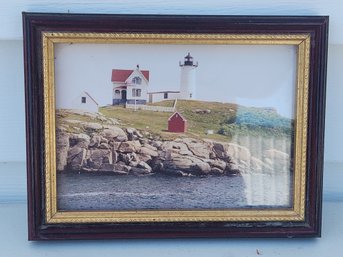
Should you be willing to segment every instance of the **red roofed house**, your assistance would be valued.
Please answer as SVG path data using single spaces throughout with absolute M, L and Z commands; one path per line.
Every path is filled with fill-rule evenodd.
M 149 82 L 149 70 L 140 70 L 138 64 L 136 70 L 132 70 L 112 69 L 112 75 L 111 79 L 113 86 L 113 97 L 112 105 L 129 104 L 135 104 L 139 105 L 142 104 L 146 104 L 147 100 L 147 89 Z
M 168 122 L 168 132 L 184 133 L 187 132 L 187 121 L 179 112 L 175 112 L 169 117 Z

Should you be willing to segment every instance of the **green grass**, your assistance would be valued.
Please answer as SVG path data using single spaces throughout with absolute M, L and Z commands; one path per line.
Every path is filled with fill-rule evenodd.
M 272 110 L 265 110 L 262 108 L 251 108 L 228 103 L 210 102 L 190 100 L 178 100 L 176 108 L 188 121 L 188 131 L 185 133 L 173 133 L 167 132 L 168 120 L 172 113 L 127 109 L 122 106 L 109 106 L 101 107 L 99 111 L 105 116 L 109 118 L 114 118 L 118 120 L 121 128 L 131 127 L 148 132 L 165 140 L 172 140 L 179 137 L 188 137 L 204 139 L 211 139 L 221 141 L 230 141 L 233 136 L 238 135 L 252 135 L 257 136 L 262 135 L 273 136 L 284 135 L 288 136 L 289 133 L 284 133 L 284 131 L 292 131 L 291 120 L 282 117 Z M 64 120 L 70 120 L 70 119 L 89 122 L 103 123 L 97 119 L 93 119 L 86 116 L 73 113 L 63 113 L 58 117 L 57 123 L 63 124 Z M 172 99 L 148 105 L 172 107 L 174 103 Z M 207 130 L 213 130 L 214 134 L 207 134 Z M 77 127 L 77 124 L 71 124 L 70 128 Z M 205 112 L 199 112 L 196 110 L 202 110 Z
M 163 130 L 167 130 L 166 122 L 171 114 L 170 113 L 156 112 L 141 110 L 126 109 L 122 106 L 108 106 L 100 108 L 100 112 L 104 115 L 108 117 L 116 118 L 120 123 L 120 127 L 131 127 L 157 135 L 163 134 Z
M 147 131 L 156 135 L 160 135 L 164 139 L 173 139 L 179 137 L 183 137 L 204 138 L 229 141 L 230 137 L 225 135 L 221 135 L 217 133 L 220 127 L 221 123 L 225 121 L 228 114 L 235 113 L 236 105 L 211 102 L 207 102 L 187 100 L 178 100 L 177 105 L 177 109 L 188 121 L 188 129 L 187 133 L 171 133 L 167 132 L 168 119 L 173 113 L 155 112 L 140 110 L 135 111 L 132 109 L 126 109 L 121 106 L 108 106 L 100 108 L 100 112 L 106 116 L 118 119 L 123 127 L 131 126 L 141 130 Z M 174 101 L 168 100 L 152 104 L 154 105 L 170 107 L 173 106 Z M 212 111 L 207 114 L 201 114 L 192 112 L 197 109 L 204 109 Z M 215 134 L 211 135 L 206 134 L 206 130 L 213 130 Z

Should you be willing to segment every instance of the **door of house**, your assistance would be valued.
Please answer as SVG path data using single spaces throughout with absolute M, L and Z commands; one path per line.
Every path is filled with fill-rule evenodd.
M 122 90 L 121 94 L 122 92 L 122 98 L 120 99 L 125 100 L 127 99 L 127 91 L 126 90 Z

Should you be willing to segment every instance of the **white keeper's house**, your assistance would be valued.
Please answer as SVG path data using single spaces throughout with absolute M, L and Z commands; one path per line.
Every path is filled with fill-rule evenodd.
M 112 100 L 113 98 L 112 105 L 131 104 L 142 105 L 146 104 L 147 100 L 147 91 L 149 83 L 149 70 L 140 70 L 139 65 L 137 65 L 136 69 L 132 70 L 114 69 L 112 71 L 112 75 L 111 79 L 113 86 L 113 95 Z

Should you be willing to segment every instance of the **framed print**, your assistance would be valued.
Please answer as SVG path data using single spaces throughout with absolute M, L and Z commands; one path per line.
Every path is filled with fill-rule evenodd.
M 26 105 L 28 198 L 29 240 L 70 239 L 210 237 L 320 237 L 321 211 L 328 17 L 320 16 L 295 17 L 275 16 L 196 16 L 61 14 L 23 13 Z

